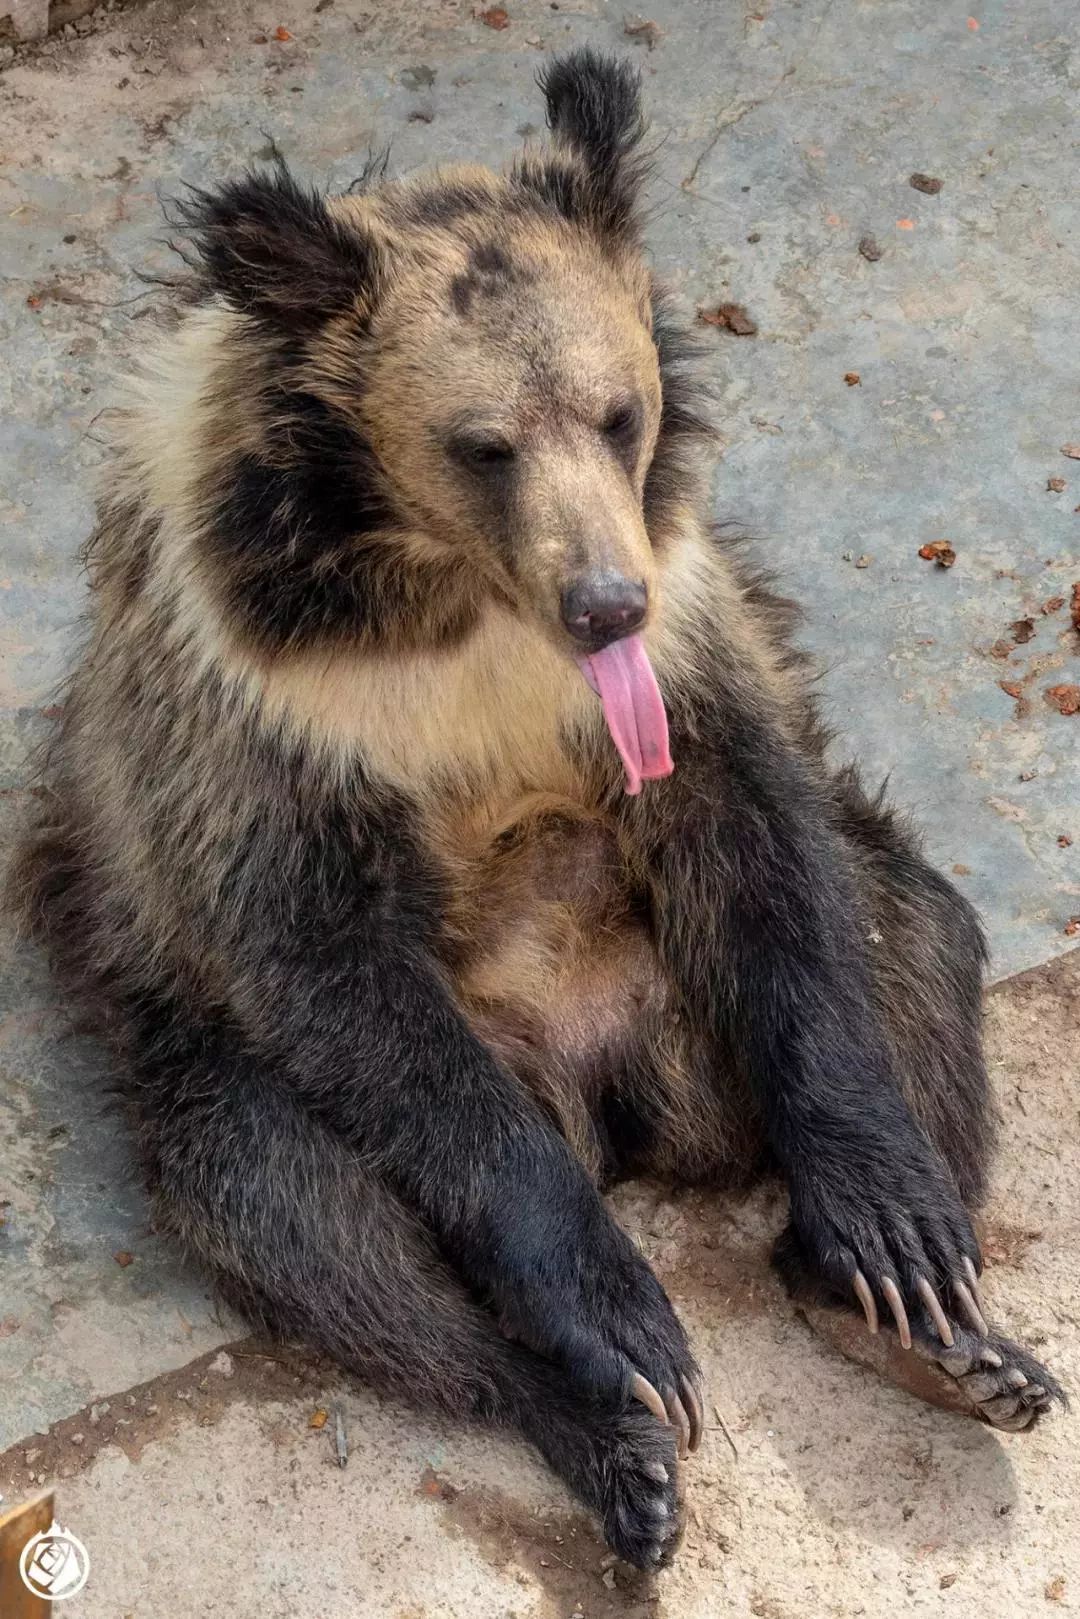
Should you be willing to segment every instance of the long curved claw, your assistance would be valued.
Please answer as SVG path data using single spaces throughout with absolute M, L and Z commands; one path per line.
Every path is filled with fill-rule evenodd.
M 634 1373 L 630 1382 L 629 1393 L 648 1408 L 665 1426 L 669 1420 L 668 1413 L 663 1400 L 652 1384 L 639 1373 Z
M 853 1289 L 864 1311 L 869 1332 L 874 1336 L 879 1332 L 879 1322 L 876 1301 L 865 1276 L 862 1271 L 857 1269 L 852 1280 Z
M 982 1313 L 979 1309 L 968 1287 L 965 1283 L 954 1278 L 952 1282 L 952 1289 L 955 1296 L 970 1324 L 981 1336 L 989 1336 L 989 1327 Z
M 924 1276 L 920 1275 L 916 1283 L 917 1290 L 934 1324 L 943 1343 L 950 1348 L 954 1346 L 954 1336 L 945 1313 L 930 1283 Z
M 963 1255 L 962 1260 L 962 1266 L 965 1272 L 969 1288 L 979 1311 L 985 1317 L 987 1313 L 986 1306 L 982 1295 L 978 1276 L 973 1262 L 968 1255 Z
M 891 1277 L 884 1277 L 880 1283 L 881 1291 L 888 1304 L 896 1324 L 902 1346 L 906 1351 L 912 1348 L 912 1336 L 905 1306 L 896 1283 Z
M 690 1428 L 689 1449 L 692 1454 L 700 1445 L 704 1429 L 703 1409 L 701 1399 L 689 1380 L 685 1376 L 680 1379 L 683 1403 L 689 1416 Z
M 668 1388 L 667 1393 L 666 1406 L 669 1419 L 676 1430 L 678 1446 L 678 1460 L 685 1460 L 690 1448 L 691 1424 L 686 1410 L 679 1396 L 672 1390 Z

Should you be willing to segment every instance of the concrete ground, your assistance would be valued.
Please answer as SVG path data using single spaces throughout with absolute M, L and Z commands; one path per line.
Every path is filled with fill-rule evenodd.
M 156 0 L 19 58 L 0 79 L 0 818 L 0 838 L 13 836 L 77 626 L 84 586 L 74 556 L 91 523 L 91 487 L 110 376 L 146 307 L 134 271 L 162 265 L 156 194 L 234 171 L 278 142 L 295 165 L 336 185 L 350 180 L 370 146 L 392 140 L 395 170 L 466 154 L 498 162 L 541 122 L 532 77 L 547 51 L 585 40 L 635 53 L 655 116 L 652 246 L 688 313 L 731 299 L 747 305 L 757 336 L 702 328 L 724 444 L 715 509 L 749 526 L 808 611 L 807 641 L 826 658 L 826 703 L 840 735 L 926 824 L 931 854 L 984 909 L 996 956 L 988 1029 L 1005 1130 L 987 1236 L 990 1296 L 1005 1325 L 1080 1389 L 1080 1289 L 1074 1257 L 1080 1219 L 1080 957 L 1065 955 L 1080 902 L 1080 716 L 1061 713 L 1047 690 L 1080 682 L 1080 643 L 1068 615 L 1080 567 L 1080 463 L 1060 450 L 1080 441 L 1080 351 L 1075 342 L 1080 31 L 1072 0 L 969 0 L 976 14 L 933 0 L 675 0 L 650 8 L 654 34 L 598 0 L 514 0 L 500 30 L 454 0 L 375 5 L 352 0 Z M 688 1540 L 674 1569 L 648 1583 L 607 1566 L 596 1534 L 519 1445 L 434 1424 L 358 1390 L 300 1355 L 249 1342 L 149 1229 L 118 1125 L 103 1106 L 101 1054 L 69 1027 L 36 957 L 5 939 L 0 964 L 0 1485 L 5 1504 L 55 1482 L 61 1518 L 90 1548 L 93 1576 L 69 1611 L 93 1619 L 202 1619 L 624 1616 L 976 1614 L 995 1619 L 1080 1607 L 1080 1440 L 1068 1417 L 1007 1440 L 920 1404 L 824 1346 L 778 1293 L 764 1264 L 782 1210 L 771 1193 L 739 1205 L 635 1185 L 617 1200 L 689 1321 L 709 1382 L 715 1426 L 691 1468 Z M 947 537 L 958 555 L 950 571 L 918 558 L 919 546 Z M 348 1436 L 348 1467 L 334 1462 L 335 1410 Z M 935 196 L 909 186 L 916 170 L 944 181 Z

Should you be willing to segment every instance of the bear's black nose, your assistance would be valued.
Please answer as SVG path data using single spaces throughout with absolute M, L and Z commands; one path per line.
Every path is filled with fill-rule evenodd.
M 596 651 L 631 633 L 640 626 L 646 616 L 647 596 L 645 586 L 612 571 L 597 571 L 578 578 L 564 590 L 561 600 L 561 613 L 564 624 L 574 638 Z

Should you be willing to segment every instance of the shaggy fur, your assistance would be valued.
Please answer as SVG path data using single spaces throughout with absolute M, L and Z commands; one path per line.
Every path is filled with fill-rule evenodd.
M 117 1056 L 158 1216 L 259 1322 L 307 1337 L 368 1378 L 427 1403 L 519 1428 L 602 1519 L 612 1546 L 645 1566 L 671 1551 L 677 1522 L 675 1432 L 629 1395 L 647 1378 L 676 1422 L 696 1426 L 695 1369 L 684 1333 L 655 1276 L 609 1214 L 599 1188 L 632 1171 L 728 1185 L 778 1170 L 791 1190 L 791 1222 L 777 1253 L 790 1284 L 848 1307 L 861 1270 L 884 1321 L 895 1281 L 917 1346 L 970 1385 L 973 1407 L 1007 1427 L 1031 1421 L 1055 1387 L 1015 1345 L 979 1334 L 965 1309 L 963 1260 L 980 1263 L 968 1212 L 982 1191 L 991 1134 L 978 1026 L 983 945 L 976 918 L 882 802 L 827 765 L 804 664 L 791 648 L 793 613 L 706 523 L 700 449 L 708 438 L 683 346 L 641 256 L 637 215 L 642 118 L 633 74 L 586 51 L 554 64 L 544 80 L 553 140 L 500 175 L 464 168 L 323 199 L 279 166 L 189 198 L 181 212 L 193 280 L 178 324 L 141 357 L 89 553 L 94 617 L 50 765 L 51 798 L 21 864 L 20 900 L 69 992 L 96 1015 Z M 632 799 L 558 613 L 566 582 L 587 567 L 616 570 L 648 587 L 647 643 L 670 716 L 675 774 Z M 955 1337 L 950 1361 L 918 1285 L 935 1287 Z

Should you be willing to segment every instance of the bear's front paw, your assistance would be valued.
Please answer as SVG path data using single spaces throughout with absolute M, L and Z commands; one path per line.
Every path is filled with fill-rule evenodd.
M 682 1323 L 648 1264 L 628 1243 L 629 1253 L 596 1291 L 593 1302 L 598 1328 L 605 1340 L 614 1346 L 623 1363 L 623 1384 L 626 1394 L 640 1401 L 662 1421 L 669 1421 L 675 1428 L 680 1459 L 698 1448 L 703 1430 L 703 1395 L 699 1376 Z
M 900 1155 L 887 1166 L 865 1162 L 835 1166 L 820 1158 L 791 1179 L 792 1230 L 806 1265 L 834 1295 L 858 1300 L 872 1334 L 882 1321 L 893 1324 L 905 1349 L 912 1348 L 913 1337 L 951 1348 L 962 1330 L 985 1338 L 989 1331 L 977 1282 L 983 1263 L 970 1220 L 953 1187 L 932 1162 L 907 1161 Z
M 683 1328 L 658 1279 L 626 1235 L 613 1224 L 600 1240 L 583 1244 L 573 1255 L 550 1256 L 540 1271 L 516 1287 L 513 1298 L 500 1304 L 500 1318 L 505 1332 L 564 1365 L 578 1390 L 622 1409 L 636 1399 L 662 1423 L 673 1425 L 680 1457 L 697 1448 L 703 1431 L 703 1400 L 700 1377 Z

